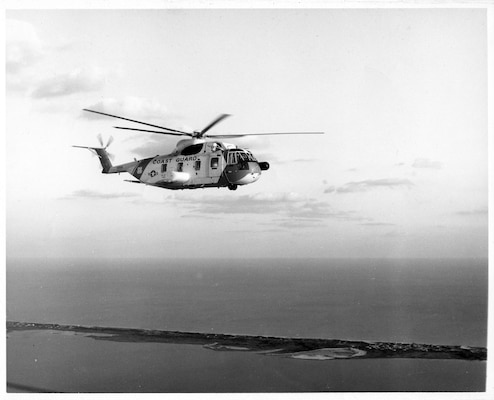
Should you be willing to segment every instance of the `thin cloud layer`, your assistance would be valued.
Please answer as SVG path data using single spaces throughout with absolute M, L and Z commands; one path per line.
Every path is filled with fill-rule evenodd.
M 205 196 L 199 201 L 180 196 L 179 204 L 186 204 L 193 205 L 193 212 L 209 214 L 283 214 L 295 207 L 298 208 L 303 200 L 297 193 L 258 193 L 251 195 L 243 195 L 238 197 L 228 196 L 222 196 L 221 198 L 210 196 Z
M 314 228 L 323 227 L 325 226 L 324 222 L 318 219 L 314 219 L 306 218 L 308 219 L 298 218 L 287 218 L 283 219 L 279 219 L 272 222 L 278 226 L 278 230 L 280 228 L 293 229 Z
M 26 22 L 12 19 L 6 19 L 6 72 L 15 74 L 37 62 L 44 55 L 44 45 L 38 36 L 36 31 L 32 25 Z
M 63 73 L 51 78 L 46 79 L 40 83 L 36 89 L 32 92 L 32 97 L 37 98 L 45 98 L 65 96 L 76 93 L 83 92 L 97 91 L 104 86 L 107 72 L 95 67 L 89 68 L 79 68 L 68 73 Z
M 176 138 L 170 138 L 169 136 L 149 133 L 150 134 L 143 133 L 143 139 L 139 140 L 139 144 L 133 147 L 131 151 L 135 156 L 142 157 L 153 157 L 159 154 L 167 154 L 172 152 L 175 147 L 176 142 L 177 142 Z
M 167 198 L 187 208 L 190 212 L 201 215 L 229 215 L 233 214 L 254 215 L 263 215 L 274 218 L 271 223 L 283 228 L 298 227 L 311 227 L 324 226 L 324 222 L 330 219 L 344 221 L 364 221 L 368 220 L 354 212 L 335 210 L 326 202 L 304 197 L 296 193 L 259 193 L 251 195 L 245 195 L 237 197 L 227 196 L 218 197 L 210 196 L 205 196 L 199 200 L 179 195 L 175 195 Z
M 395 226 L 397 225 L 392 223 L 374 222 L 364 222 L 359 224 L 363 226 L 378 227 L 386 227 Z
M 129 198 L 140 197 L 140 195 L 135 193 L 130 192 L 112 193 L 104 193 L 92 190 L 82 189 L 73 192 L 73 193 L 63 198 L 64 199 L 79 199 L 83 198 L 90 199 L 108 199 L 125 198 Z
M 46 45 L 42 42 L 33 26 L 27 22 L 11 19 L 6 19 L 6 39 L 5 58 L 6 64 L 5 68 L 6 76 L 6 89 L 11 92 L 19 92 L 23 93 L 35 84 L 37 77 L 32 67 L 41 61 L 46 54 Z
M 71 71 L 59 71 L 54 75 L 48 76 L 37 67 L 44 60 L 50 58 L 58 59 L 62 55 L 60 54 L 72 45 L 63 38 L 57 43 L 46 43 L 39 36 L 33 25 L 27 22 L 13 19 L 6 19 L 6 88 L 13 91 L 27 92 L 32 98 L 39 99 L 55 98 L 78 93 L 97 91 L 103 88 L 109 76 L 120 75 L 118 70 L 111 71 L 92 66 L 82 66 Z
M 476 208 L 476 209 L 459 211 L 455 214 L 457 215 L 462 216 L 487 216 L 488 214 L 488 208 L 486 207 L 481 207 L 480 208 Z
M 163 119 L 169 116 L 169 111 L 167 107 L 157 101 L 133 96 L 128 96 L 120 99 L 110 98 L 103 99 L 87 107 L 89 109 L 99 111 L 110 114 L 115 114 L 123 117 L 149 119 Z M 92 113 L 84 112 L 83 116 L 88 119 L 108 119 L 108 117 Z
M 324 193 L 345 193 L 364 192 L 376 189 L 383 188 L 387 188 L 392 189 L 396 188 L 405 187 L 409 188 L 415 185 L 408 179 L 392 178 L 386 178 L 384 179 L 365 180 L 354 182 L 349 182 L 339 187 L 331 186 L 325 189 Z
M 438 161 L 434 161 L 427 158 L 418 158 L 416 159 L 415 159 L 412 165 L 413 168 L 430 169 L 441 169 L 442 167 L 442 163 Z

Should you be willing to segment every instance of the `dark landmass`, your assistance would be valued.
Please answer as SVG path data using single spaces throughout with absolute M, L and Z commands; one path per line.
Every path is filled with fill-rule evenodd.
M 80 333 L 97 340 L 102 340 L 124 342 L 149 342 L 202 345 L 208 349 L 220 351 L 249 351 L 267 355 L 282 356 L 300 359 L 325 360 L 331 359 L 392 358 L 448 359 L 477 360 L 483 361 L 487 359 L 487 349 L 482 347 L 383 342 L 354 341 L 346 340 L 310 338 L 294 338 L 204 333 L 104 327 L 34 323 L 7 321 L 7 332 L 31 330 L 48 330 Z

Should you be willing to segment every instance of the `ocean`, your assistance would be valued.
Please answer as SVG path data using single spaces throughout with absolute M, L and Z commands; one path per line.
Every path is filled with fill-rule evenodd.
M 7 259 L 7 319 L 14 321 L 222 333 L 477 346 L 487 346 L 487 260 L 365 259 L 262 259 L 232 260 L 172 259 L 168 260 L 132 259 L 97 260 L 92 259 Z M 449 360 L 379 359 L 316 361 L 287 359 L 240 352 L 217 352 L 195 345 L 144 343 L 119 343 L 94 340 L 83 335 L 25 331 L 9 333 L 7 343 L 7 380 L 17 385 L 56 391 L 81 392 L 229 392 L 372 391 L 484 391 L 486 362 Z

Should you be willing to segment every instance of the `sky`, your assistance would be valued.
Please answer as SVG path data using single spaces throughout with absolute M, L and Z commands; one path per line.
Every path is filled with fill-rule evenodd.
M 487 203 L 487 18 L 486 9 L 296 9 L 56 10 L 6 10 L 6 251 L 8 257 L 306 258 L 387 257 L 437 258 L 487 257 L 488 232 Z M 221 113 L 233 114 L 211 130 L 211 134 L 268 132 L 323 131 L 324 135 L 253 137 L 227 140 L 251 151 L 259 160 L 271 163 L 258 182 L 230 191 L 226 188 L 173 191 L 124 182 L 131 175 L 103 175 L 97 158 L 71 145 L 98 145 L 97 134 L 115 139 L 108 150 L 115 155 L 115 164 L 173 151 L 177 138 L 115 130 L 114 125 L 135 126 L 81 112 L 85 107 L 179 129 L 201 129 Z

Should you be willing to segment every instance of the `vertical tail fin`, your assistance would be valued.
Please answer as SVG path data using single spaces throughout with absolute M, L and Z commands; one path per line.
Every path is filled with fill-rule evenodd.
M 110 161 L 109 155 L 105 149 L 106 148 L 93 148 L 100 160 L 100 162 L 103 168 L 102 173 L 109 173 L 110 170 L 112 166 L 111 159 Z
M 103 169 L 101 173 L 111 173 L 110 171 L 112 167 L 112 164 L 110 159 L 109 154 L 106 150 L 106 148 L 101 148 L 82 146 L 72 146 L 74 147 L 87 149 L 91 151 L 98 156 Z

